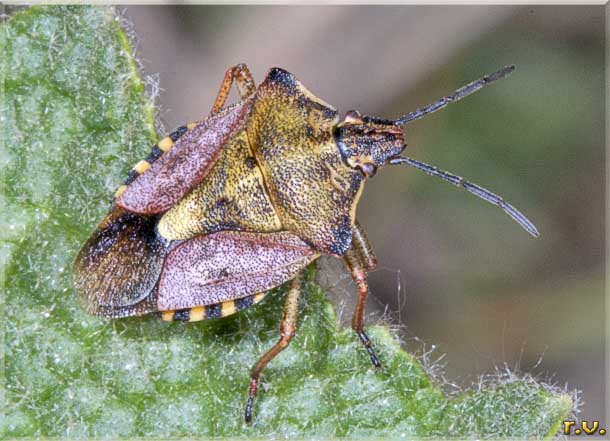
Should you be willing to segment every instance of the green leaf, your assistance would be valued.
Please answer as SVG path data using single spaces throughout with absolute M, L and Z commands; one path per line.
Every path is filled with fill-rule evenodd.
M 570 397 L 527 378 L 512 378 L 451 399 L 444 395 L 416 358 L 403 351 L 387 327 L 375 326 L 368 329 L 385 369 L 375 373 L 363 348 L 350 330 L 337 330 L 335 312 L 316 283 L 313 267 L 307 272 L 297 334 L 290 347 L 271 362 L 265 372 L 255 408 L 255 422 L 250 428 L 242 423 L 250 367 L 278 338 L 278 324 L 282 313 L 284 289 L 275 290 L 261 304 L 226 319 L 187 324 L 161 322 L 152 317 L 107 321 L 84 315 L 71 288 L 70 266 L 79 248 L 108 209 L 110 196 L 132 165 L 145 155 L 155 140 L 152 102 L 147 98 L 126 38 L 111 8 L 71 6 L 67 7 L 35 7 L 19 12 L 1 26 L 1 105 L 3 204 L 1 228 L 4 300 L 4 377 L 2 431 L 5 436 L 181 436 L 185 435 L 280 436 L 304 435 L 402 437 L 439 435 L 467 437 L 498 436 L 541 437 L 553 435 L 573 407 Z

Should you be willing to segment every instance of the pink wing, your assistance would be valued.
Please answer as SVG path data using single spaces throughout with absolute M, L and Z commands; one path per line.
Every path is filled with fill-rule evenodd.
M 178 139 L 172 148 L 153 163 L 150 169 L 138 176 L 116 200 L 117 205 L 135 213 L 147 215 L 152 215 L 165 212 L 175 204 L 205 177 L 216 161 L 226 142 L 238 131 L 244 127 L 253 99 L 247 99 L 212 116 L 201 122 Z
M 312 248 L 296 236 L 288 232 L 266 233 L 231 232 L 227 231 L 198 237 L 184 242 L 170 252 L 165 261 L 158 287 L 158 310 L 173 310 L 213 304 L 246 296 L 271 289 L 293 278 L 303 268 L 318 256 Z

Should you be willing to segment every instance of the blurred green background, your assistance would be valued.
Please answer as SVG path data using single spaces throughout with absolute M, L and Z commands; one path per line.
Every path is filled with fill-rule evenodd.
M 608 344 L 605 287 L 605 126 L 604 84 L 605 10 L 602 6 L 134 6 L 122 8 L 137 38 L 136 52 L 146 74 L 155 74 L 162 91 L 158 99 L 159 113 L 167 131 L 208 114 L 226 68 L 245 61 L 259 83 L 271 66 L 280 66 L 294 73 L 310 90 L 344 112 L 353 108 L 376 116 L 395 117 L 430 102 L 468 82 L 508 64 L 517 64 L 517 71 L 507 79 L 406 128 L 409 155 L 465 177 L 496 192 L 522 210 L 540 228 L 541 238 L 533 239 L 498 209 L 442 181 L 405 166 L 382 170 L 366 187 L 358 212 L 379 257 L 379 267 L 371 275 L 372 298 L 367 309 L 374 320 L 381 315 L 399 328 L 408 350 L 418 353 L 434 350 L 429 358 L 441 358 L 448 384 L 469 385 L 481 375 L 506 367 L 536 374 L 561 386 L 582 391 L 582 419 L 606 421 L 608 376 L 604 369 Z M 344 319 L 349 320 L 355 288 L 340 263 L 324 260 L 324 286 L 331 291 Z

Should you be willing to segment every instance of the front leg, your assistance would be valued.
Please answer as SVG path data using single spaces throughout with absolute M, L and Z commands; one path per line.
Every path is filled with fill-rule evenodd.
M 362 343 L 366 349 L 375 368 L 381 368 L 381 364 L 378 359 L 372 347 L 372 343 L 364 330 L 364 309 L 369 290 L 366 271 L 373 269 L 376 265 L 376 260 L 364 231 L 357 221 L 352 229 L 352 244 L 344 256 L 344 260 L 351 274 L 354 281 L 358 287 L 359 295 L 358 300 L 352 321 L 352 327 L 359 337 Z
M 377 264 L 377 257 L 376 257 L 364 230 L 361 224 L 356 219 L 354 226 L 351 228 L 352 232 L 352 246 L 357 254 L 360 262 L 366 272 L 371 271 L 376 268 Z

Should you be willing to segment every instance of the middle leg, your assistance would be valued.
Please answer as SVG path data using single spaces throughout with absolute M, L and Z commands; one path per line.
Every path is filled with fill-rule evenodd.
M 240 98 L 244 99 L 252 95 L 255 91 L 255 86 L 253 78 L 249 70 L 245 64 L 238 64 L 228 69 L 225 74 L 222 84 L 214 104 L 211 113 L 214 114 L 218 112 L 222 109 L 229 94 L 232 85 L 234 81 L 236 82 Z
M 246 404 L 245 413 L 245 419 L 246 423 L 250 423 L 252 418 L 252 408 L 257 392 L 260 375 L 268 363 L 287 347 L 295 334 L 298 312 L 298 306 L 301 288 L 301 273 L 292 280 L 290 289 L 286 298 L 284 311 L 280 326 L 280 339 L 273 347 L 260 358 L 252 370 L 249 391 L 249 396 Z

